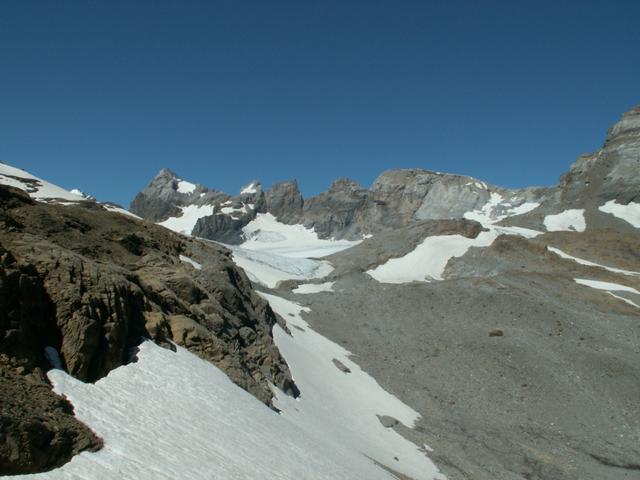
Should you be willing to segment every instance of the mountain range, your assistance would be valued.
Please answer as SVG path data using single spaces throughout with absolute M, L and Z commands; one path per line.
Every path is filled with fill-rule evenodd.
M 55 185 L 10 165 L 0 164 L 0 383 L 0 475 L 32 474 L 33 478 L 362 478 L 510 480 L 640 479 L 640 107 L 629 110 L 609 131 L 602 149 L 577 159 L 555 186 L 506 189 L 474 178 L 419 169 L 387 170 L 368 188 L 343 177 L 318 196 L 304 199 L 294 179 L 264 188 L 255 178 L 234 195 L 185 179 L 164 167 L 125 209 Z

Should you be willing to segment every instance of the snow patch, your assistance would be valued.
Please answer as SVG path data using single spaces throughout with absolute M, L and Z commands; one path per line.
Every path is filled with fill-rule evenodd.
M 182 215 L 178 217 L 171 217 L 164 221 L 158 224 L 179 233 L 190 235 L 197 222 L 197 220 L 203 217 L 209 216 L 213 214 L 214 207 L 210 205 L 199 206 L 195 205 L 190 205 L 185 207 L 181 207 Z
M 182 262 L 187 263 L 191 265 L 197 270 L 202 270 L 202 265 L 189 257 L 183 255 L 179 255 L 179 260 Z
M 608 291 L 619 291 L 632 293 L 640 295 L 639 291 L 631 287 L 614 283 L 585 279 L 581 279 L 577 278 L 573 280 L 576 282 L 576 283 L 596 289 Z
M 425 281 L 442 280 L 444 271 L 451 258 L 463 256 L 471 247 L 488 247 L 500 235 L 512 235 L 533 238 L 541 234 L 541 232 L 520 227 L 508 227 L 488 225 L 484 225 L 487 230 L 482 232 L 475 238 L 468 238 L 458 234 L 454 235 L 445 235 L 428 237 L 412 251 L 403 257 L 393 258 L 375 268 L 364 272 L 381 283 L 405 283 L 417 281 Z
M 511 203 L 504 202 L 502 195 L 496 192 L 491 192 L 489 200 L 480 209 L 464 213 L 464 218 L 477 221 L 484 225 L 490 225 L 501 221 L 509 217 L 527 213 L 537 208 L 540 204 L 536 202 L 526 202 L 514 207 Z
M 640 228 L 640 203 L 631 202 L 627 205 L 619 204 L 614 200 L 611 200 L 599 207 L 600 211 L 611 214 L 629 223 L 636 228 Z
M 132 213 L 127 210 L 117 206 L 109 204 L 102 204 L 102 205 L 105 209 L 109 211 L 118 213 L 135 218 L 139 220 L 143 220 L 138 216 Z
M 547 246 L 548 250 L 554 253 L 562 258 L 571 260 L 577 263 L 582 265 L 596 267 L 600 268 L 616 273 L 620 273 L 626 275 L 640 275 L 640 272 L 635 272 L 617 268 L 611 267 L 606 266 L 576 257 L 567 254 L 559 249 L 553 247 Z
M 571 231 L 582 232 L 586 229 L 586 224 L 584 216 L 584 209 L 569 209 L 557 214 L 545 216 L 543 224 L 548 231 Z
M 637 308 L 640 308 L 640 305 L 639 305 L 632 301 L 628 299 L 621 296 L 615 294 L 610 291 L 607 292 L 607 293 L 615 298 L 616 298 L 623 301 L 624 302 Z
M 629 299 L 613 293 L 614 291 L 625 292 L 640 295 L 639 291 L 631 287 L 614 283 L 585 279 L 579 279 L 577 278 L 573 280 L 579 284 L 592 288 L 605 291 L 610 295 L 635 307 L 640 308 L 640 305 L 637 304 Z
M 463 256 L 471 246 L 484 247 L 491 245 L 497 236 L 496 231 L 480 232 L 476 238 L 468 238 L 458 234 L 428 237 L 411 252 L 402 257 L 390 259 L 385 263 L 365 273 L 382 283 L 406 283 L 416 281 L 423 281 L 442 280 L 442 275 L 450 258 Z
M 6 185 L 18 188 L 28 193 L 34 199 L 40 201 L 61 200 L 69 202 L 76 202 L 86 200 L 82 193 L 73 193 L 51 183 L 34 176 L 26 171 L 20 169 L 6 164 L 0 163 L 0 184 Z
M 233 214 L 242 214 L 249 213 L 250 209 L 254 209 L 254 204 L 245 204 L 243 203 L 241 207 L 223 206 L 220 210 L 220 214 L 228 215 L 235 220 L 239 220 L 239 217 L 237 217 Z M 220 205 L 229 205 L 233 202 L 226 202 Z
M 240 193 L 241 195 L 246 194 L 253 194 L 257 193 L 257 189 L 254 181 L 251 184 L 241 190 Z
M 310 294 L 324 292 L 333 292 L 333 286 L 335 282 L 327 282 L 320 284 L 303 284 L 299 286 L 292 290 L 293 293 L 300 294 Z
M 183 194 L 190 194 L 194 192 L 196 188 L 196 185 L 187 181 L 183 180 L 179 180 L 177 184 L 177 192 Z

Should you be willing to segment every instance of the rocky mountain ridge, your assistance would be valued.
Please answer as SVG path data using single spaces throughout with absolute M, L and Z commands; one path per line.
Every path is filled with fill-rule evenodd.
M 596 153 L 581 156 L 561 178 L 557 186 L 545 188 L 504 189 L 467 176 L 447 174 L 421 169 L 388 170 L 382 173 L 369 189 L 343 177 L 332 183 L 326 192 L 304 200 L 295 180 L 275 184 L 264 192 L 257 181 L 250 183 L 257 187 L 250 192 L 233 196 L 199 186 L 183 194 L 178 187 L 184 181 L 164 168 L 131 203 L 130 210 L 141 217 L 160 222 L 185 216 L 186 209 L 209 207 L 210 211 L 200 211 L 185 233 L 231 244 L 241 243 L 244 239 L 242 228 L 260 213 L 271 213 L 284 224 L 301 224 L 316 231 L 321 238 L 355 239 L 405 226 L 414 221 L 443 219 L 468 218 L 471 212 L 485 210 L 493 218 L 523 216 L 517 224 L 525 227 L 540 228 L 541 217 L 574 208 L 587 209 L 588 224 L 595 226 L 616 222 L 597 211 L 607 201 L 615 200 L 624 205 L 638 199 L 638 138 L 640 134 L 640 107 L 635 107 L 626 113 L 609 131 L 603 148 Z

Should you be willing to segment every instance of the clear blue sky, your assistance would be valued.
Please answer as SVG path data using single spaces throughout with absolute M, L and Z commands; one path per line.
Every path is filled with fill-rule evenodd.
M 599 148 L 609 127 L 623 111 L 640 102 L 640 1 L 374 1 L 262 1 L 50 1 L 8 0 L 0 3 L 0 159 L 68 188 L 78 187 L 105 200 L 127 204 L 161 167 L 169 167 L 185 178 L 232 192 L 255 176 L 265 183 L 296 177 L 306 197 L 324 190 L 335 177 L 348 176 L 368 186 L 383 169 L 414 166 L 471 175 L 503 186 L 553 185 L 579 154 Z

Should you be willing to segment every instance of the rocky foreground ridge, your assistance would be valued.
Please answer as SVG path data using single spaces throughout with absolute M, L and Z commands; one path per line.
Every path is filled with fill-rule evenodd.
M 107 210 L 93 201 L 77 202 L 74 207 L 36 202 L 20 189 L 0 186 L 0 443 L 0 474 L 25 473 L 50 469 L 64 463 L 80 450 L 101 448 L 101 440 L 74 418 L 70 404 L 52 392 L 44 373 L 53 366 L 62 368 L 80 380 L 93 382 L 108 374 L 112 369 L 134 360 L 136 347 L 145 337 L 171 349 L 173 343 L 183 346 L 222 369 L 236 383 L 267 404 L 272 401 L 270 383 L 293 395 L 298 395 L 287 366 L 273 342 L 272 329 L 277 320 L 269 305 L 254 292 L 244 272 L 235 266 L 225 248 L 178 235 L 154 224 Z

